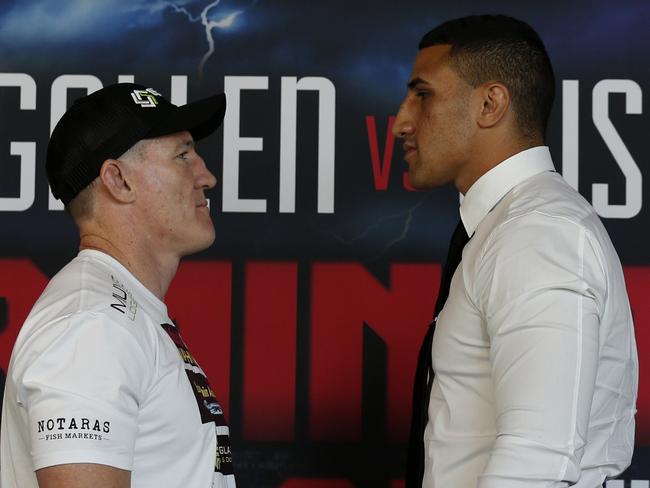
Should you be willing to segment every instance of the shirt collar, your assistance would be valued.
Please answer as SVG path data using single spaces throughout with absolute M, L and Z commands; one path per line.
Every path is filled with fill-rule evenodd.
M 480 223 L 498 202 L 516 185 L 533 176 L 546 171 L 555 171 L 548 146 L 538 146 L 520 152 L 510 157 L 498 164 L 483 175 L 472 185 L 465 195 L 460 207 L 460 215 L 467 233 L 471 237 Z

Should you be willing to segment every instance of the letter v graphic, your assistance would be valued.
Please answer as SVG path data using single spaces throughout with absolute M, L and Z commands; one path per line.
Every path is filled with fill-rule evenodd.
M 387 132 L 382 163 L 380 160 L 379 147 L 375 118 L 374 116 L 366 116 L 366 122 L 372 167 L 375 189 L 378 191 L 387 191 L 390 174 L 395 139 L 392 133 L 392 128 L 395 120 L 395 116 L 390 116 L 388 122 Z

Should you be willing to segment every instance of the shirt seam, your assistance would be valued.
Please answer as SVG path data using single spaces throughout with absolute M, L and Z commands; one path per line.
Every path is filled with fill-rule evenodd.
M 580 389 L 580 381 L 582 370 L 581 366 L 582 356 L 583 320 L 583 308 L 584 296 L 581 296 L 577 303 L 577 322 L 576 326 L 577 330 L 576 339 L 577 344 L 576 351 L 576 363 L 574 379 L 574 388 L 572 406 L 570 430 L 570 436 L 568 444 L 570 452 L 564 457 L 560 473 L 559 479 L 564 479 L 567 473 L 570 454 L 575 452 L 575 442 L 577 426 L 577 414 Z M 584 253 L 585 231 L 584 227 L 580 226 L 580 232 L 577 244 L 577 250 L 579 258 L 578 265 L 578 275 L 582 280 L 584 275 Z

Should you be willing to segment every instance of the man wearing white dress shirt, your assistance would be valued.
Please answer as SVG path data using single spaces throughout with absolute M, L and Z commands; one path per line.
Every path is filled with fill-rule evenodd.
M 449 296 L 438 316 L 430 355 L 434 372 L 424 432 L 416 441 L 424 443 L 423 476 L 416 484 L 428 488 L 596 488 L 629 466 L 633 450 L 638 367 L 633 325 L 621 264 L 606 231 L 593 208 L 557 174 L 543 138 L 554 95 L 554 78 L 550 61 L 540 38 L 528 24 L 505 16 L 472 16 L 444 23 L 423 36 L 408 84 L 408 92 L 395 119 L 394 134 L 403 139 L 410 180 L 415 187 L 424 189 L 451 183 L 465 196 L 460 207 L 461 223 L 470 238 L 451 281 Z

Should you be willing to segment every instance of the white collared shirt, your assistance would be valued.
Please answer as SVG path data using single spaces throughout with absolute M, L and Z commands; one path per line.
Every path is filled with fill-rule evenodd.
M 594 209 L 554 171 L 548 147 L 534 147 L 507 159 L 482 176 L 468 191 L 461 206 L 461 217 L 471 239 L 464 249 L 462 261 L 452 279 L 449 297 L 438 319 L 431 355 L 435 374 L 425 435 L 426 462 L 424 488 L 558 488 L 562 487 L 595 488 L 630 464 L 634 443 L 634 418 L 638 379 L 638 362 L 631 314 L 621 266 L 613 246 Z

